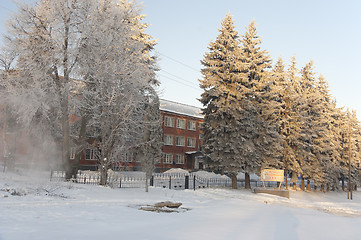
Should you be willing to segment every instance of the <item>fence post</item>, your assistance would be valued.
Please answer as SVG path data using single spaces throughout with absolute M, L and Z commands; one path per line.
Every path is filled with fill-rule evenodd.
M 171 187 L 171 176 L 169 176 L 169 189 L 173 189 Z
M 189 177 L 187 174 L 185 177 L 185 189 L 189 189 Z
M 193 188 L 195 192 L 196 187 L 196 183 L 195 185 L 196 181 L 196 175 L 194 175 L 193 180 Z
M 122 181 L 120 176 L 119 181 L 119 188 L 123 187 L 122 186 Z
M 154 176 L 152 176 L 150 180 L 150 186 L 154 186 Z

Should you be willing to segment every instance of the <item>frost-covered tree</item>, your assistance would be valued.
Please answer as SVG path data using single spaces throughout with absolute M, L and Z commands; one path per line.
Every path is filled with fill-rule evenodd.
M 78 27 L 82 22 L 81 16 L 86 12 L 86 5 L 84 1 L 69 1 L 63 0 L 57 1 L 41 0 L 37 5 L 28 5 L 24 3 L 18 5 L 18 10 L 9 21 L 8 36 L 10 49 L 18 54 L 16 69 L 19 69 L 19 73 L 12 79 L 16 88 L 13 93 L 12 103 L 15 105 L 23 124 L 27 125 L 32 122 L 36 122 L 40 119 L 48 124 L 42 125 L 48 129 L 52 128 L 51 132 L 56 141 L 61 142 L 62 150 L 62 164 L 69 176 L 70 171 L 69 150 L 70 139 L 69 122 L 69 100 L 71 88 L 71 79 L 77 66 L 79 49 L 79 34 Z M 55 130 L 60 128 L 60 132 Z
M 248 158 L 243 158 L 242 167 L 246 177 L 246 188 L 250 188 L 250 184 L 249 173 L 258 173 L 261 167 L 278 167 L 279 165 L 277 158 L 282 149 L 280 136 L 278 132 L 278 122 L 274 115 L 279 113 L 280 106 L 277 98 L 278 94 L 278 90 L 268 70 L 271 66 L 271 59 L 267 51 L 261 49 L 261 39 L 257 33 L 255 22 L 253 20 L 247 28 L 241 40 L 242 44 L 242 56 L 243 66 L 242 73 L 246 75 L 247 83 L 241 87 L 247 88 L 248 93 L 242 101 L 242 106 L 247 105 L 246 114 L 242 114 L 243 118 L 240 123 L 247 134 L 243 136 L 248 138 L 252 144 L 252 148 L 248 149 L 253 153 Z
M 115 162 L 119 161 L 119 156 L 137 146 L 143 136 L 140 126 L 144 126 L 144 119 L 147 113 L 145 107 L 148 102 L 149 89 L 156 83 L 154 70 L 155 66 L 155 61 L 149 53 L 151 43 L 145 37 L 139 37 L 143 30 L 142 26 L 137 26 L 133 21 L 139 14 L 135 4 L 124 1 L 120 2 L 109 0 L 104 0 L 92 5 L 86 20 L 81 29 L 85 34 L 81 36 L 81 49 L 79 57 L 80 74 L 85 85 L 82 91 L 82 100 L 78 103 L 87 114 L 89 130 L 93 132 L 99 152 L 99 168 L 101 172 L 101 184 L 106 184 L 107 171 Z M 102 23 L 95 29 L 93 22 Z M 129 12 L 129 6 L 133 11 Z
M 301 170 L 298 159 L 298 153 L 299 149 L 302 145 L 299 140 L 299 135 L 301 123 L 301 113 L 298 111 L 301 100 L 297 88 L 299 82 L 296 73 L 296 62 L 294 56 L 292 59 L 290 68 L 286 70 L 282 58 L 279 58 L 273 69 L 272 74 L 275 84 L 278 88 L 278 100 L 281 106 L 278 114 L 274 114 L 279 118 L 280 133 L 282 140 L 283 149 L 280 161 L 282 164 L 285 172 L 286 188 L 288 188 L 287 177 L 289 172 L 295 175 L 301 174 Z
M 241 171 L 241 159 L 242 151 L 247 151 L 247 146 L 239 131 L 239 126 L 243 117 L 240 111 L 240 106 L 241 98 L 245 98 L 244 91 L 249 91 L 240 84 L 241 80 L 242 63 L 238 37 L 238 33 L 235 29 L 234 22 L 231 15 L 227 14 L 221 25 L 218 36 L 215 41 L 210 43 L 208 48 L 209 52 L 204 55 L 204 59 L 201 62 L 204 67 L 201 71 L 204 78 L 200 81 L 203 92 L 200 100 L 204 107 L 203 112 L 204 116 L 203 135 L 203 144 L 205 156 L 208 158 L 208 164 L 212 169 L 227 172 L 232 175 L 232 187 L 237 189 L 236 177 L 237 173 Z
M 142 17 L 139 13 L 139 7 L 135 2 L 108 0 L 96 0 L 92 1 L 80 0 L 61 0 L 57 1 L 41 0 L 35 5 L 20 4 L 18 11 L 9 22 L 9 29 L 10 49 L 17 53 L 17 66 L 19 73 L 13 79 L 12 103 L 24 123 L 35 122 L 39 119 L 46 123 L 38 125 L 50 132 L 56 142 L 61 142 L 62 164 L 67 173 L 67 178 L 71 177 L 71 166 L 69 158 L 69 150 L 71 142 L 69 114 L 73 113 L 69 109 L 75 109 L 74 113 L 81 113 L 85 117 L 82 126 L 89 126 L 90 131 L 97 130 L 97 138 L 101 152 L 101 162 L 110 157 L 115 146 L 124 147 L 124 144 L 116 145 L 119 139 L 115 140 L 113 136 L 120 136 L 118 129 L 122 128 L 123 133 L 132 131 L 130 126 L 135 123 L 133 117 L 138 115 L 142 118 L 139 101 L 144 98 L 141 89 L 148 88 L 150 84 L 158 83 L 154 78 L 155 60 L 149 53 L 154 44 L 149 35 L 144 34 L 146 25 L 141 23 Z M 125 139 L 130 134 L 123 134 Z M 105 166 L 104 162 L 100 163 Z
M 162 139 L 161 116 L 159 106 L 160 105 L 158 96 L 154 91 L 150 91 L 148 97 L 148 101 L 145 105 L 145 115 L 143 127 L 143 138 L 139 145 L 137 149 L 136 157 L 141 163 L 142 169 L 146 174 L 146 192 L 148 192 L 149 181 L 152 177 L 155 167 L 155 163 L 160 162 L 161 156 L 161 148 L 163 144 Z
M 349 184 L 349 175 L 351 175 L 351 181 L 352 185 L 360 183 L 360 154 L 361 130 L 360 123 L 356 116 L 356 112 L 348 110 L 345 113 L 343 120 L 344 120 L 344 124 L 341 127 L 341 154 L 340 165 L 342 169 L 341 176 L 341 181 L 347 180 Z M 347 186 L 350 187 L 350 185 Z
M 302 93 L 307 105 L 307 119 L 301 130 L 303 139 L 306 144 L 304 149 L 305 151 L 303 166 L 303 177 L 309 179 L 313 179 L 317 185 L 324 187 L 329 182 L 328 177 L 329 170 L 326 170 L 337 157 L 337 152 L 334 144 L 331 129 L 331 125 L 333 121 L 332 114 L 331 101 L 327 86 L 322 77 L 320 80 L 316 79 L 315 74 L 313 71 L 313 62 L 311 61 L 301 70 L 302 88 Z
M 11 121 L 11 114 L 7 104 L 6 97 L 8 94 L 7 88 L 9 87 L 9 82 L 8 77 L 13 71 L 12 67 L 16 57 L 16 53 L 15 53 L 4 48 L 1 50 L 0 57 L 0 103 L 1 101 L 0 110 L 0 120 L 1 138 L 0 140 L 4 157 L 8 157 L 10 152 L 9 145 L 7 137 L 8 127 L 10 120 L 13 124 L 17 122 L 14 117 Z

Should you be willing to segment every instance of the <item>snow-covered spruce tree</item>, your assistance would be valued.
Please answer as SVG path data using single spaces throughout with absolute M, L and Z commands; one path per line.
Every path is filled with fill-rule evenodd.
M 302 168 L 303 172 L 303 178 L 308 179 L 313 179 L 316 185 L 323 188 L 328 182 L 327 178 L 326 167 L 331 160 L 330 159 L 336 152 L 335 148 L 331 142 L 331 138 L 330 125 L 332 122 L 330 106 L 330 96 L 329 96 L 326 88 L 321 86 L 314 75 L 313 68 L 313 62 L 311 61 L 301 70 L 302 78 L 302 93 L 307 105 L 307 119 L 301 130 L 302 136 L 301 136 L 306 144 L 305 144 Z
M 204 59 L 201 62 L 204 67 L 201 71 L 204 78 L 200 80 L 200 86 L 204 91 L 201 96 L 200 100 L 204 107 L 203 112 L 204 116 L 203 135 L 203 143 L 205 156 L 207 157 L 209 166 L 214 170 L 219 171 L 226 172 L 232 175 L 232 188 L 237 188 L 237 173 L 241 171 L 241 160 L 245 152 L 252 152 L 251 141 L 249 144 L 245 143 L 248 140 L 242 137 L 239 126 L 242 122 L 241 102 L 241 98 L 246 98 L 248 89 L 240 85 L 241 78 L 242 63 L 237 31 L 235 29 L 234 22 L 231 15 L 227 14 L 221 25 L 218 36 L 215 41 L 210 43 L 208 48 L 209 52 L 204 55 Z M 242 133 L 246 133 L 243 129 Z M 249 129 L 250 133 L 253 130 Z
M 79 103 L 84 112 L 88 114 L 88 125 L 96 140 L 95 146 L 99 149 L 99 169 L 101 173 L 101 185 L 106 184 L 107 170 L 118 161 L 120 156 L 134 148 L 143 140 L 142 128 L 146 114 L 146 106 L 148 102 L 147 95 L 153 84 L 158 83 L 155 79 L 155 60 L 149 56 L 149 45 L 146 45 L 147 39 L 138 37 L 142 32 L 143 27 L 137 27 L 133 23 L 133 17 L 139 14 L 137 7 L 131 3 L 123 1 L 119 3 L 113 0 L 95 1 L 90 7 L 89 12 L 80 32 L 87 34 L 81 35 L 81 47 L 79 57 L 79 72 L 85 85 L 82 94 L 82 99 Z M 127 11 L 130 3 L 133 8 L 132 15 Z M 98 27 L 94 29 L 94 23 L 99 23 Z
M 287 177 L 289 173 L 294 173 L 294 175 L 298 175 L 302 172 L 298 161 L 298 150 L 302 144 L 299 141 L 299 134 L 301 123 L 301 115 L 297 110 L 300 103 L 300 98 L 297 89 L 298 82 L 294 72 L 298 71 L 295 67 L 295 59 L 293 57 L 289 72 L 285 70 L 285 66 L 282 58 L 279 58 L 272 71 L 272 76 L 279 92 L 278 100 L 281 106 L 278 114 L 274 115 L 278 117 L 280 127 L 279 131 L 282 138 L 283 152 L 280 161 L 284 169 L 285 173 L 286 189 L 288 186 Z
M 250 188 L 250 184 L 249 173 L 259 173 L 261 167 L 279 167 L 278 156 L 282 152 L 281 139 L 278 132 L 279 126 L 275 115 L 279 113 L 280 105 L 277 98 L 278 94 L 278 90 L 270 74 L 267 69 L 271 68 L 271 59 L 267 51 L 260 49 L 261 39 L 257 34 L 256 26 L 253 20 L 249 25 L 241 40 L 242 44 L 242 59 L 244 67 L 241 72 L 246 75 L 247 83 L 241 87 L 248 89 L 248 94 L 243 98 L 241 103 L 243 108 L 247 113 L 242 115 L 241 123 L 243 129 L 247 129 L 242 137 L 247 137 L 252 144 L 252 148 L 248 150 L 253 153 L 248 157 L 242 159 L 242 168 L 245 173 L 246 181 L 246 188 Z
M 342 178 L 342 182 L 346 179 L 349 183 L 349 179 L 350 169 L 351 169 L 351 183 L 354 185 L 359 183 L 360 179 L 359 174 L 360 176 L 360 168 L 359 164 L 360 154 L 360 138 L 361 130 L 360 123 L 356 116 L 356 112 L 348 110 L 346 112 L 344 125 L 343 125 L 341 133 L 342 137 L 341 142 L 343 148 L 342 151 L 342 157 L 340 162 L 343 169 Z M 350 159 L 351 161 L 351 168 L 350 166 Z M 346 186 L 349 187 L 350 185 Z
M 332 169 L 331 173 L 332 173 L 330 185 L 332 191 L 339 189 L 339 181 L 344 179 L 344 170 L 342 166 L 343 156 L 343 150 L 345 142 L 343 142 L 343 136 L 342 132 L 345 127 L 345 122 L 347 124 L 346 115 L 342 108 L 337 107 L 336 100 L 337 99 L 333 99 L 330 104 L 332 111 L 332 117 L 333 123 L 332 121 L 330 132 L 331 130 L 331 140 L 337 152 L 335 154 L 337 157 L 333 163 L 332 161 Z
M 340 125 L 339 121 L 338 121 L 336 105 L 330 93 L 327 82 L 321 74 L 316 84 L 316 88 L 317 90 L 320 103 L 320 113 L 319 118 L 320 128 L 323 130 L 319 136 L 319 140 L 322 148 L 320 156 L 322 162 L 323 168 L 325 174 L 325 178 L 323 183 L 327 188 L 329 190 L 331 186 L 334 190 L 336 184 L 338 180 L 340 152 L 340 145 L 338 139 L 338 135 L 336 127 Z

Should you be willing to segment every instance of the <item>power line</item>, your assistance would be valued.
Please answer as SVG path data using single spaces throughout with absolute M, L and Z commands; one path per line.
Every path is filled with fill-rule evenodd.
M 190 88 L 194 90 L 199 90 L 194 86 L 192 86 L 185 83 L 177 80 L 173 78 L 171 78 L 165 75 L 158 73 L 158 75 L 168 79 L 172 81 L 174 81 L 185 86 Z
M 162 69 L 161 70 L 161 71 L 172 76 L 173 77 L 178 78 L 178 79 L 188 83 L 190 84 L 198 87 L 198 85 L 193 82 L 187 80 L 183 78 L 168 72 Z
M 198 69 L 196 69 L 182 62 L 170 57 L 163 54 L 158 51 L 158 53 L 164 57 L 165 57 L 171 60 L 184 66 L 198 73 L 201 71 Z

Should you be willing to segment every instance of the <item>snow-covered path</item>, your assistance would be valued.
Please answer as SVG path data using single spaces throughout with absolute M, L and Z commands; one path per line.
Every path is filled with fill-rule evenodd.
M 0 240 L 17 239 L 152 239 L 158 240 L 175 239 L 308 239 L 361 239 L 361 193 L 355 192 L 353 201 L 347 200 L 345 193 L 315 193 L 291 192 L 291 198 L 287 199 L 269 195 L 255 194 L 245 190 L 215 189 L 187 190 L 180 191 L 156 188 L 151 188 L 149 193 L 145 193 L 143 189 L 114 189 L 97 186 L 63 183 L 57 183 L 40 180 L 36 181 L 29 181 L 26 178 L 0 173 Z M 139 206 L 166 200 L 183 203 L 183 207 L 191 209 L 178 213 L 157 213 L 138 210 Z

